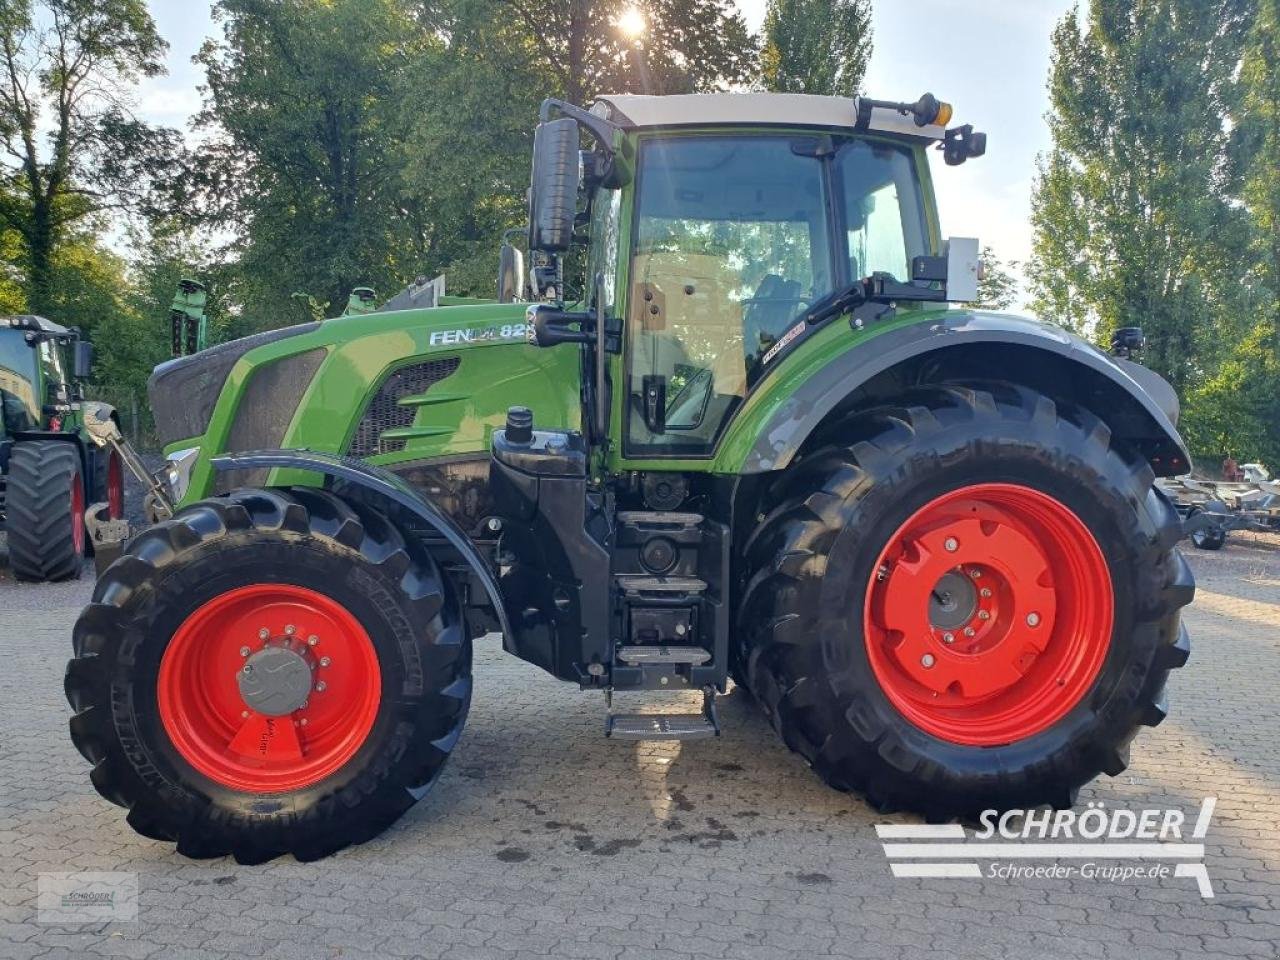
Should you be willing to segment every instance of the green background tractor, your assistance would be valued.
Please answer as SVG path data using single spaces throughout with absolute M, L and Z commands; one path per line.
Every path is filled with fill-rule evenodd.
M 984 152 L 985 138 L 930 95 L 912 104 L 787 94 L 604 97 L 590 110 L 547 100 L 536 131 L 529 202 L 529 274 L 512 246 L 501 251 L 500 302 L 369 312 L 262 333 L 158 366 L 149 385 L 175 516 L 133 536 L 78 621 L 66 680 L 73 736 L 104 796 L 128 808 L 131 826 L 192 856 L 315 858 L 377 834 L 430 789 L 462 731 L 472 693 L 471 640 L 495 630 L 509 652 L 605 698 L 604 732 L 618 739 L 714 738 L 721 732 L 715 701 L 733 679 L 757 700 L 783 738 L 832 787 L 861 791 L 873 805 L 947 819 L 994 807 L 1072 804 L 1078 787 L 1100 773 L 1119 774 L 1136 731 L 1163 718 L 1165 679 L 1190 649 L 1178 615 L 1195 588 L 1176 547 L 1179 518 L 1153 480 L 1189 469 L 1172 390 L 1149 370 L 1036 320 L 955 307 L 976 297 L 977 241 L 941 239 L 927 151 L 955 165 Z M 613 709 L 633 691 L 701 693 L 701 711 L 650 715 Z
M 85 431 L 82 414 L 82 384 L 89 372 L 92 346 L 76 332 L 36 316 L 0 317 L 0 401 L 4 406 L 0 424 L 0 512 L 7 538 L 10 565 L 16 577 L 25 581 L 60 580 L 80 577 L 85 554 L 93 548 L 87 537 L 85 517 L 93 508 L 106 519 L 124 519 L 124 481 L 122 460 L 114 451 L 98 447 Z

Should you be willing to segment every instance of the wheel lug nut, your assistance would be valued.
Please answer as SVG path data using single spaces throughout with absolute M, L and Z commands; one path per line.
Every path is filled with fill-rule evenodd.
M 958 541 L 953 537 L 948 537 L 944 542 L 944 548 L 949 552 L 955 552 L 958 548 Z
M 943 643 L 949 644 L 953 643 L 955 639 L 954 634 L 950 632 L 947 632 L 942 635 Z
M 239 651 L 241 656 L 245 657 L 249 656 L 250 652 L 250 648 L 247 646 L 242 646 Z
M 971 577 L 975 579 L 979 579 L 982 574 L 980 569 L 975 568 L 970 571 Z
M 327 686 L 324 681 L 321 681 L 316 684 L 315 688 L 316 692 L 324 692 Z
M 245 710 L 246 711 L 242 711 L 241 715 L 242 719 L 247 719 L 249 716 L 249 711 Z
M 301 726 L 306 726 L 308 723 L 308 719 L 304 717 L 299 721 Z
M 985 610 L 980 610 L 978 613 L 978 618 L 985 621 L 990 619 L 990 613 Z
M 318 636 L 314 635 L 310 635 L 307 640 L 308 645 L 313 646 L 317 645 L 319 641 Z
M 248 674 L 252 673 L 253 668 L 251 664 L 246 664 L 243 668 L 243 673 Z
M 258 637 L 262 640 L 266 640 L 270 638 L 270 632 L 268 628 L 262 627 L 258 632 Z
M 291 624 L 285 626 L 285 634 L 288 636 L 293 636 L 296 632 L 296 627 Z
M 921 664 L 926 668 L 930 668 L 935 664 L 935 659 L 932 654 L 926 653 L 921 657 Z
M 1041 619 L 1039 614 L 1036 612 L 1030 612 L 1026 618 L 1026 623 L 1031 627 L 1035 627 L 1039 625 Z
M 972 637 L 976 634 L 974 628 L 970 627 L 965 627 L 964 632 L 965 636 Z
M 319 663 L 321 667 L 328 667 L 331 662 L 330 658 L 328 656 L 320 658 Z
M 982 588 L 980 591 L 980 596 L 984 598 L 989 598 L 991 595 L 991 590 L 988 588 Z

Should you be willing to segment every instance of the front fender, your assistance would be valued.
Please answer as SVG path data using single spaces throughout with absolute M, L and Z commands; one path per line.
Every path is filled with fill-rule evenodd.
M 1158 475 L 1178 475 L 1190 469 L 1190 457 L 1174 425 L 1178 404 L 1172 389 L 1155 373 L 1134 363 L 1118 363 L 1082 339 L 1058 327 L 1012 315 L 973 311 L 952 311 L 862 337 L 803 381 L 785 400 L 775 406 L 755 435 L 740 472 L 752 474 L 784 469 L 819 425 L 854 393 L 882 374 L 926 360 L 936 360 L 945 380 L 947 361 L 964 357 L 967 377 L 978 371 L 986 379 L 1009 380 L 1035 386 L 1050 380 L 1062 381 L 1070 392 L 1099 397 L 1092 408 L 1123 439 L 1137 441 Z M 983 350 L 992 355 L 988 364 L 981 363 Z
M 487 561 L 476 546 L 452 518 L 393 473 L 364 461 L 321 452 L 285 449 L 256 451 L 215 456 L 211 461 L 212 468 L 219 472 L 234 470 L 264 468 L 289 468 L 317 473 L 351 483 L 394 503 L 410 512 L 442 536 L 466 561 L 482 584 L 491 603 L 505 639 L 513 635 L 497 581 Z

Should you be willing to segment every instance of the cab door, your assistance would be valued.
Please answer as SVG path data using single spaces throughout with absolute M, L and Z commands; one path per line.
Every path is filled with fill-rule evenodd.
M 662 136 L 640 142 L 628 297 L 624 455 L 629 458 L 710 457 L 717 439 L 759 373 L 763 359 L 813 300 L 832 290 L 836 266 L 831 235 L 828 174 L 813 147 L 816 138 L 754 134 Z

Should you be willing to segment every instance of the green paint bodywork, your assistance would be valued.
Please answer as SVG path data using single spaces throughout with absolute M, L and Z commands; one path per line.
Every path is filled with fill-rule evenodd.
M 407 462 L 487 455 L 493 430 L 503 425 L 507 408 L 516 403 L 533 409 L 539 428 L 582 429 L 580 348 L 568 345 L 544 349 L 525 343 L 524 305 L 446 298 L 438 308 L 345 316 L 323 322 L 317 330 L 264 345 L 245 354 L 233 368 L 220 395 L 206 434 L 167 444 L 166 453 L 199 446 L 200 453 L 184 503 L 210 495 L 215 487 L 209 457 L 226 451 L 226 440 L 246 386 L 255 369 L 286 356 L 322 348 L 326 353 L 283 438 L 282 447 L 343 453 L 367 404 L 387 375 L 402 366 L 434 358 L 458 356 L 457 372 L 401 403 L 417 408 L 412 426 L 393 435 L 406 441 L 403 451 L 368 458 L 385 467 Z M 593 452 L 596 474 L 640 469 L 738 474 L 764 423 L 812 373 L 846 351 L 859 348 L 877 335 L 905 324 L 935 321 L 940 311 L 905 306 L 892 321 L 856 333 L 844 322 L 830 322 L 781 358 L 735 414 L 710 457 L 631 460 L 621 454 L 626 355 L 610 356 L 609 372 L 613 388 L 609 444 Z M 611 315 L 626 317 L 634 183 L 622 187 L 617 276 L 613 277 Z M 932 253 L 941 249 L 934 194 L 924 144 L 913 146 Z M 314 475 L 277 469 L 268 480 L 272 485 L 317 482 Z M 658 132 L 621 136 L 615 145 L 623 159 L 635 157 L 639 141 Z M 800 135 L 824 132 L 796 127 Z

